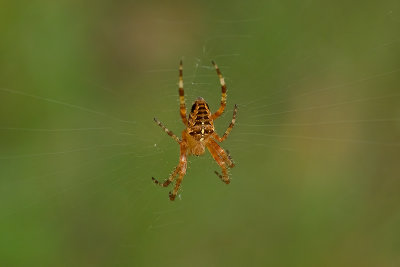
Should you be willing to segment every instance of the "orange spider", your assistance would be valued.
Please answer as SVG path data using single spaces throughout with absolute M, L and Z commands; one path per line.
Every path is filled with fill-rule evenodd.
M 153 177 L 152 178 L 155 183 L 167 188 L 179 172 L 179 177 L 176 182 L 173 191 L 168 193 L 170 200 L 174 200 L 178 192 L 183 178 L 186 173 L 187 167 L 187 156 L 192 154 L 198 156 L 204 154 L 206 146 L 214 159 L 221 168 L 222 175 L 215 171 L 222 181 L 229 185 L 230 181 L 228 173 L 228 168 L 233 168 L 234 164 L 228 152 L 221 148 L 216 141 L 221 142 L 227 138 L 235 123 L 237 110 L 237 104 L 234 108 L 232 121 L 223 136 L 221 138 L 215 131 L 214 124 L 214 120 L 222 114 L 226 105 L 226 85 L 223 77 L 217 65 L 212 60 L 212 63 L 215 68 L 219 78 L 222 90 L 221 104 L 219 108 L 215 113 L 211 114 L 209 107 L 205 100 L 201 97 L 197 98 L 193 105 L 188 119 L 187 120 L 183 84 L 183 74 L 182 61 L 180 61 L 179 72 L 179 86 L 180 114 L 183 122 L 186 128 L 182 133 L 182 139 L 179 139 L 174 133 L 169 130 L 158 120 L 155 117 L 154 120 L 160 127 L 180 145 L 180 157 L 178 166 L 174 170 L 166 181 L 161 183 Z

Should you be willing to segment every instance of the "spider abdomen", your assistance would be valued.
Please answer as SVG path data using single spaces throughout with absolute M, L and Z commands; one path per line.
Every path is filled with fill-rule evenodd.
M 193 105 L 191 111 L 189 118 L 188 125 L 188 132 L 195 140 L 199 141 L 203 141 L 209 137 L 214 131 L 214 126 L 213 121 L 211 118 L 211 114 L 208 105 L 203 98 L 198 98 Z

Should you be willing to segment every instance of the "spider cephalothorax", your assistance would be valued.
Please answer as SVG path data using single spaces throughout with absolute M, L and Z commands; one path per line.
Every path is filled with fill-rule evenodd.
M 161 122 L 154 118 L 155 122 L 170 136 L 180 144 L 180 160 L 178 165 L 168 179 L 163 183 L 161 183 L 153 177 L 154 182 L 164 187 L 168 186 L 179 173 L 179 176 L 174 187 L 173 191 L 169 193 L 170 199 L 174 200 L 180 187 L 182 180 L 187 168 L 187 155 L 194 155 L 198 156 L 204 153 L 206 147 L 222 170 L 222 175 L 217 172 L 215 172 L 226 184 L 230 183 L 228 172 L 228 168 L 233 168 L 234 164 L 228 153 L 218 145 L 216 141 L 221 142 L 225 140 L 234 126 L 236 118 L 237 104 L 235 106 L 231 123 L 221 138 L 215 131 L 214 124 L 214 120 L 222 114 L 226 105 L 226 87 L 224 79 L 217 65 L 212 61 L 219 77 L 222 91 L 221 104 L 219 109 L 213 115 L 210 111 L 209 106 L 203 98 L 198 97 L 192 106 L 188 120 L 186 116 L 186 109 L 184 96 L 182 70 L 182 60 L 179 68 L 179 85 L 180 107 L 180 113 L 182 121 L 185 125 L 185 129 L 182 133 L 182 139 L 180 139 L 163 125 Z

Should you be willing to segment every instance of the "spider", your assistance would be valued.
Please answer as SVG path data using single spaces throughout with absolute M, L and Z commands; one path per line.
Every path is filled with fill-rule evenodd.
M 206 146 L 214 159 L 221 168 L 222 175 L 215 171 L 218 177 L 227 184 L 231 183 L 228 173 L 228 168 L 233 168 L 234 164 L 228 152 L 221 148 L 216 141 L 221 142 L 227 138 L 235 124 L 237 109 L 237 105 L 234 106 L 232 121 L 222 137 L 215 132 L 214 124 L 214 120 L 218 118 L 224 111 L 226 105 L 227 91 L 224 79 L 217 65 L 212 60 L 212 63 L 215 68 L 220 81 L 222 92 L 221 103 L 219 108 L 215 113 L 211 114 L 209 106 L 202 97 L 198 97 L 192 106 L 189 117 L 187 119 L 183 85 L 183 68 L 181 59 L 179 69 L 179 88 L 180 114 L 182 121 L 186 128 L 182 131 L 182 139 L 178 138 L 174 133 L 166 128 L 158 119 L 154 118 L 155 122 L 170 136 L 180 145 L 180 151 L 179 164 L 165 181 L 161 183 L 152 176 L 153 181 L 163 187 L 167 187 L 179 173 L 179 177 L 176 181 L 174 189 L 169 193 L 169 197 L 172 202 L 175 198 L 187 169 L 187 156 L 192 155 L 198 156 L 205 153 Z

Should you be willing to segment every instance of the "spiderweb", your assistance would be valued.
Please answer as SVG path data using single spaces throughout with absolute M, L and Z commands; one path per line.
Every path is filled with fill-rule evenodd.
M 399 42 L 395 26 L 399 20 L 397 3 L 367 4 L 363 7 L 334 5 L 327 7 L 308 1 L 300 4 L 269 3 L 240 7 L 230 4 L 228 13 L 221 14 L 221 6 L 216 3 L 182 5 L 178 10 L 167 6 L 157 9 L 151 6 L 126 4 L 100 6 L 86 16 L 89 5 L 77 12 L 72 4 L 32 4 L 23 9 L 10 5 L 10 15 L 3 18 L 8 21 L 2 46 L 0 84 L 0 166 L 0 226 L 5 229 L 0 256 L 6 264 L 35 262 L 53 265 L 60 261 L 72 265 L 118 265 L 192 264 L 201 266 L 249 263 L 326 264 L 328 255 L 334 255 L 339 264 L 360 263 L 365 263 L 364 254 L 369 254 L 370 265 L 398 264 L 398 222 L 400 137 Z M 220 87 L 211 59 L 219 65 L 228 87 L 228 102 L 224 115 L 215 122 L 218 133 L 222 134 L 229 125 L 235 103 L 239 105 L 237 123 L 230 136 L 221 146 L 230 152 L 237 165 L 231 171 L 232 183 L 226 187 L 213 172 L 219 168 L 209 154 L 199 158 L 190 157 L 180 196 L 173 202 L 168 201 L 168 190 L 153 185 L 151 178 L 166 179 L 178 162 L 179 146 L 152 121 L 155 116 L 178 136 L 184 128 L 179 116 L 178 82 L 178 63 L 181 58 L 184 63 L 184 85 L 187 108 L 199 96 L 205 98 L 214 112 L 220 102 Z M 26 259 L 17 259 L 21 244 Z M 24 18 L 24 24 L 18 24 L 14 18 Z M 304 257 L 311 249 L 316 257 Z M 176 259 L 176 247 L 180 247 L 181 255 Z M 204 256 L 193 262 L 199 254 Z

